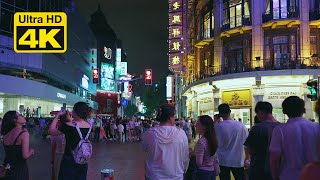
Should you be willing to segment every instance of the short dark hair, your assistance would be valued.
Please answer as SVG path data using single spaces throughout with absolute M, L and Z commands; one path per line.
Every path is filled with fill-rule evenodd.
M 166 122 L 172 117 L 175 115 L 175 111 L 174 106 L 173 106 L 169 104 L 165 104 L 161 105 L 157 112 L 157 121 L 162 122 Z
M 303 100 L 297 96 L 290 96 L 284 100 L 282 104 L 283 112 L 285 114 L 290 118 L 293 117 L 298 117 L 302 116 L 305 110 L 305 104 L 304 100 Z
M 231 112 L 229 105 L 225 103 L 221 104 L 218 106 L 219 115 L 222 116 L 229 115 Z
M 273 109 L 272 104 L 268 102 L 264 101 L 261 101 L 257 102 L 257 103 L 255 107 L 255 112 L 257 113 L 259 111 L 266 112 L 264 113 L 269 113 L 271 114 Z
M 1 128 L 1 133 L 2 135 L 6 135 L 8 133 L 14 128 L 16 127 L 16 122 L 18 118 L 17 113 L 16 111 L 8 111 L 3 117 Z
M 73 110 L 77 116 L 81 118 L 82 119 L 86 120 L 89 115 L 89 114 L 91 110 L 90 108 L 86 102 L 78 102 L 74 105 Z

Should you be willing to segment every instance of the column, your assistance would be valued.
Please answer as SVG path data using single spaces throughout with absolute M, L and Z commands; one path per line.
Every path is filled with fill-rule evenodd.
M 251 1 L 252 11 L 252 54 L 252 59 L 254 63 L 251 64 L 252 68 L 261 67 L 263 67 L 263 63 L 261 61 L 263 61 L 264 38 L 264 33 L 262 27 L 262 14 L 264 13 L 263 6 L 263 2 L 262 0 L 256 1 L 258 0 L 253 0 Z M 261 60 L 260 62 L 256 62 L 256 57 L 260 57 Z
M 198 105 L 199 101 L 198 103 L 197 93 L 195 91 L 191 92 L 193 93 L 192 106 L 192 114 L 193 112 L 192 116 L 195 118 L 198 118 L 196 117 L 195 116 L 195 114 L 196 112 L 198 117 L 199 113 L 199 103 Z
M 305 118 L 310 119 L 308 118 L 315 119 L 316 119 L 316 115 L 314 111 L 313 112 L 314 107 L 314 103 L 316 102 L 310 101 L 310 100 L 307 96 L 307 94 L 305 94 L 303 95 L 303 99 L 305 102 L 305 106 L 306 112 L 304 116 Z
M 300 57 L 303 58 L 310 57 L 310 35 L 309 16 L 309 1 L 303 0 L 299 0 L 300 10 L 300 20 L 301 22 L 299 31 L 300 39 Z
M 214 70 L 215 72 L 219 72 L 224 69 L 220 69 L 221 66 L 222 68 L 224 63 L 223 58 L 223 54 L 222 41 L 220 37 L 221 31 L 221 27 L 223 19 L 223 4 L 222 0 L 217 0 L 215 1 L 214 10 L 214 15 L 215 19 L 214 24 L 214 65 L 215 69 Z

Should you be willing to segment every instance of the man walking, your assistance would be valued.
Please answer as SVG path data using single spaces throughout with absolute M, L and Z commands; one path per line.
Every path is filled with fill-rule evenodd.
M 256 114 L 261 123 L 253 126 L 245 143 L 244 142 L 246 154 L 250 154 L 246 158 L 246 162 L 250 162 L 249 180 L 272 180 L 271 171 L 270 173 L 269 155 L 268 150 L 270 143 L 273 130 L 276 126 L 281 124 L 275 120 L 272 114 L 273 106 L 268 102 L 263 102 L 261 101 L 256 104 L 255 111 Z
M 310 162 L 319 161 L 319 124 L 310 121 L 302 117 L 305 112 L 305 101 L 296 96 L 290 96 L 284 100 L 282 104 L 283 111 L 289 118 L 286 124 L 281 124 L 274 128 L 269 149 L 270 155 L 270 166 L 273 180 L 298 180 L 302 169 L 306 164 Z
M 223 121 L 219 123 L 215 124 L 215 128 L 218 140 L 218 148 L 217 152 L 219 159 L 220 163 L 220 169 L 221 171 L 219 176 L 221 180 L 231 180 L 230 170 L 232 173 L 236 180 L 244 180 L 244 167 L 243 169 L 244 163 L 243 157 L 244 151 L 244 147 L 243 145 L 248 135 L 248 131 L 242 122 L 232 120 L 231 115 L 230 117 L 231 112 L 230 108 L 228 104 L 222 104 L 218 106 L 219 114 L 223 119 Z

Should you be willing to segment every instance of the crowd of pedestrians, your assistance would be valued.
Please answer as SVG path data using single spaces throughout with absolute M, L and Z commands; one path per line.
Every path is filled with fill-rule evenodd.
M 107 117 L 100 115 L 93 117 L 93 110 L 84 102 L 79 102 L 74 105 L 72 112 L 60 111 L 52 120 L 47 130 L 51 137 L 52 163 L 52 180 L 83 180 L 87 178 L 88 162 L 92 154 L 92 147 L 91 142 L 108 141 L 116 141 L 120 143 L 133 141 L 140 142 L 143 150 L 147 153 L 145 165 L 146 180 L 214 180 L 218 175 L 221 180 L 231 180 L 231 173 L 236 180 L 313 180 L 318 179 L 320 172 L 320 129 L 319 124 L 306 119 L 302 116 L 305 112 L 305 102 L 297 96 L 290 96 L 283 101 L 282 105 L 283 113 L 287 115 L 289 119 L 286 123 L 281 124 L 274 118 L 272 105 L 268 102 L 257 102 L 254 110 L 256 115 L 255 124 L 249 131 L 241 121 L 235 120 L 231 116 L 231 110 L 228 104 L 219 104 L 218 109 L 219 113 L 211 117 L 207 115 L 200 116 L 196 119 L 188 118 L 176 119 L 174 106 L 167 104 L 161 105 L 154 120 L 135 118 Z M 34 150 L 29 147 L 29 133 L 27 129 L 31 130 L 37 125 L 36 121 L 29 119 L 28 127 L 24 126 L 28 121 L 16 111 L 10 111 L 5 114 L 1 123 L 1 133 L 6 154 L 4 166 L 0 166 L 0 178 L 5 175 L 6 179 L 29 180 L 27 159 L 34 155 Z M 39 126 L 44 129 L 48 122 L 39 120 Z M 318 100 L 316 110 L 319 117 L 320 114 L 320 100 Z M 190 142 L 196 141 L 194 149 L 189 148 Z
M 235 120 L 231 117 L 231 110 L 228 104 L 220 104 L 218 108 L 219 113 L 212 118 L 206 115 L 200 116 L 194 125 L 191 119 L 183 119 L 179 122 L 175 121 L 174 107 L 168 104 L 162 105 L 158 112 L 157 120 L 160 121 L 160 126 L 151 129 L 144 134 L 142 138 L 142 144 L 143 150 L 147 153 L 146 168 L 146 179 L 165 180 L 180 180 L 184 179 L 197 180 L 212 180 L 219 176 L 220 180 L 231 180 L 231 173 L 235 180 L 312 180 L 319 179 L 320 169 L 320 129 L 319 124 L 302 117 L 305 112 L 305 102 L 300 98 L 296 96 L 290 96 L 283 101 L 282 105 L 283 113 L 287 115 L 289 119 L 286 123 L 281 124 L 272 116 L 273 106 L 268 102 L 257 102 L 255 109 L 255 124 L 249 132 L 245 126 L 241 121 Z M 193 150 L 188 148 L 188 140 L 191 133 L 191 139 L 194 138 L 192 127 L 195 127 L 196 131 L 200 136 Z M 317 113 L 319 117 L 320 114 L 320 100 L 318 100 Z

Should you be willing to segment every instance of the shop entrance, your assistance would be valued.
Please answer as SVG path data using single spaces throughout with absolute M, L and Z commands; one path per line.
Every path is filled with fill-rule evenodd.
M 241 108 L 237 109 L 231 109 L 231 118 L 237 120 L 238 122 L 240 118 L 241 120 L 241 121 L 249 130 L 250 126 L 250 123 L 252 118 L 251 117 L 251 108 Z

